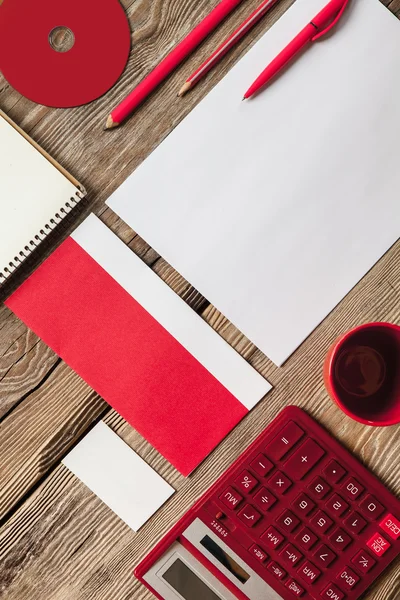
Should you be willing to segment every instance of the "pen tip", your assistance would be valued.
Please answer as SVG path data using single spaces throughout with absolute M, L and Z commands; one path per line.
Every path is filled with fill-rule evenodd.
M 242 102 L 246 100 L 246 99 L 245 95 L 242 99 Z

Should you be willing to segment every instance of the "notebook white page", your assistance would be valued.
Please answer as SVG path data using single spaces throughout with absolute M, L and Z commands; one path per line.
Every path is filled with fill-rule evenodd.
M 55 216 L 57 212 L 61 218 L 65 214 L 59 211 L 70 212 L 66 202 L 72 204 L 78 200 L 76 195 L 78 191 L 75 185 L 44 156 L 4 118 L 0 117 L 0 273 L 17 257 L 21 260 L 20 252 L 27 254 L 35 248 L 29 242 L 37 237 L 36 244 L 44 237 L 40 230 L 48 231 L 46 224 L 53 228 L 61 219 Z M 24 250 L 27 245 L 30 251 Z M 4 280 L 0 277 L 0 283 Z
M 310 47 L 270 87 L 251 100 L 242 102 L 242 95 L 271 59 L 315 16 L 328 0 L 297 0 L 287 12 L 109 199 L 108 204 L 133 228 L 279 366 L 285 360 L 398 238 L 400 230 L 400 172 L 397 162 L 400 134 L 400 22 L 377 0 L 352 0 L 333 34 Z

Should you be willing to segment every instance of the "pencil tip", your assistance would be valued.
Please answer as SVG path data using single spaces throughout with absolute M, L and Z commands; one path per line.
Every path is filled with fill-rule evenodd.
M 181 88 L 178 93 L 178 97 L 182 97 L 183 96 L 191 89 L 192 85 L 190 81 L 187 81 Z
M 112 117 L 113 116 L 109 115 L 106 122 L 104 129 L 104 130 L 108 130 L 116 127 L 120 124 L 118 122 L 114 122 Z

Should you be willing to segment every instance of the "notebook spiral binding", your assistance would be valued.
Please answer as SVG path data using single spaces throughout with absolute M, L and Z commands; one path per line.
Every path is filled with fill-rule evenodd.
M 50 221 L 43 226 L 34 237 L 19 253 L 9 264 L 4 266 L 0 272 L 0 285 L 2 285 L 21 265 L 24 261 L 39 245 L 63 220 L 85 196 L 83 187 L 81 191 L 78 190 L 75 195 L 70 198 L 59 210 Z

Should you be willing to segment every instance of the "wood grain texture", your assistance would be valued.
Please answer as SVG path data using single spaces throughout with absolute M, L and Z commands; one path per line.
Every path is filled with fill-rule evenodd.
M 151 268 L 256 369 L 271 381 L 276 388 L 236 427 L 190 478 L 184 479 L 149 444 L 78 377 L 3 305 L 0 309 L 0 600 L 148 600 L 153 597 L 133 578 L 132 569 L 164 533 L 257 436 L 285 404 L 294 403 L 303 406 L 395 492 L 400 496 L 400 427 L 371 429 L 346 418 L 329 400 L 322 382 L 322 362 L 329 346 L 338 334 L 362 322 L 386 320 L 400 324 L 400 242 L 395 245 L 352 291 L 280 369 L 273 364 L 214 307 L 143 240 L 104 205 L 104 200 L 152 151 L 221 78 L 258 37 L 292 4 L 293 0 L 281 0 L 247 38 L 183 100 L 175 96 L 180 84 L 249 12 L 259 4 L 259 0 L 248 0 L 153 94 L 123 127 L 106 133 L 102 128 L 109 110 L 216 4 L 216 0 L 126 0 L 122 2 L 131 22 L 133 47 L 128 66 L 117 85 L 105 96 L 88 106 L 61 111 L 33 104 L 13 90 L 0 74 L 0 106 L 89 189 L 89 203 L 74 220 L 82 220 L 90 207 Z M 65 454 L 101 418 L 176 489 L 177 493 L 136 535 L 59 463 Z M 365 600 L 400 600 L 400 565 L 399 560 L 365 596 Z M 72 222 L 43 249 L 47 255 L 74 226 Z M 400 0 L 383 0 L 384 4 L 400 18 Z M 26 274 L 34 265 L 26 266 Z

